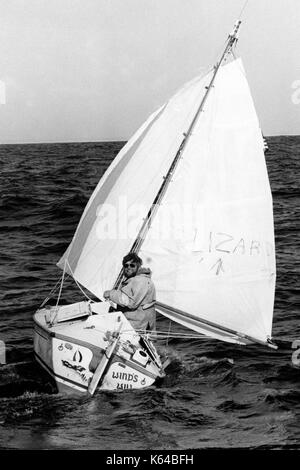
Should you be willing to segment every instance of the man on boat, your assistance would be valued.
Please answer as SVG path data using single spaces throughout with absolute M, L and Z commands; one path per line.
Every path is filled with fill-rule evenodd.
M 156 296 L 154 283 L 151 279 L 151 270 L 148 268 L 143 268 L 141 258 L 135 253 L 128 253 L 123 259 L 123 268 L 125 278 L 118 289 L 109 290 L 104 292 L 104 298 L 118 304 L 118 310 L 122 311 L 131 324 L 136 330 L 155 331 L 156 318 L 155 305 Z

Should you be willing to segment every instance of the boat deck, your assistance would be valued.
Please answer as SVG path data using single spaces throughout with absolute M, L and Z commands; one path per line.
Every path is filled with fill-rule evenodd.
M 47 309 L 42 309 L 35 313 L 34 318 L 36 325 L 49 335 L 64 340 L 69 340 L 83 345 L 87 344 L 95 346 L 102 349 L 106 349 L 110 335 L 119 329 L 120 323 L 122 321 L 121 332 L 122 340 L 124 341 L 128 340 L 132 343 L 138 343 L 139 336 L 132 327 L 124 316 L 118 312 L 114 312 L 103 314 L 97 314 L 79 319 L 55 323 L 52 327 L 47 320 Z

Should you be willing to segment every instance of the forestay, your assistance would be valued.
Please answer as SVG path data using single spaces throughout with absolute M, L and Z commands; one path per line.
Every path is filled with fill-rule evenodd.
M 176 171 L 165 195 L 163 202 L 156 215 L 140 252 L 145 264 L 152 268 L 158 301 L 165 305 L 159 310 L 171 318 L 196 331 L 227 341 L 244 343 L 243 339 L 216 330 L 197 320 L 202 319 L 228 329 L 247 335 L 265 343 L 271 335 L 275 282 L 275 259 L 272 199 L 263 150 L 261 131 L 241 60 L 238 59 L 220 68 L 204 108 L 193 130 Z

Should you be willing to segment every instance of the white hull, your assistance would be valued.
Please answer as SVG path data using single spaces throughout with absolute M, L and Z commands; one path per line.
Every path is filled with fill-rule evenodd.
M 94 314 L 74 319 L 68 319 L 63 311 L 64 307 L 60 308 L 64 316 L 64 320 L 59 320 L 51 326 L 50 320 L 55 308 L 38 310 L 34 316 L 35 329 L 34 340 L 34 351 L 36 359 L 55 381 L 59 392 L 92 393 L 91 388 L 95 382 L 98 390 L 113 390 L 136 389 L 147 387 L 153 384 L 157 378 L 164 376 L 162 364 L 153 344 L 146 338 L 137 334 L 123 314 L 119 312 Z M 92 304 L 92 310 L 99 310 L 99 304 Z M 67 316 L 72 317 L 69 305 Z M 75 308 L 79 304 L 74 304 Z M 119 330 L 119 334 L 115 333 Z

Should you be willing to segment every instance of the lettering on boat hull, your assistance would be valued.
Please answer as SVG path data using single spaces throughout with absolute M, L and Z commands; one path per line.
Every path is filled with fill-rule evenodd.
M 116 390 L 135 389 L 141 388 L 152 385 L 155 379 L 147 375 L 140 371 L 119 362 L 113 362 L 109 368 L 104 379 L 100 388 L 104 390 Z

